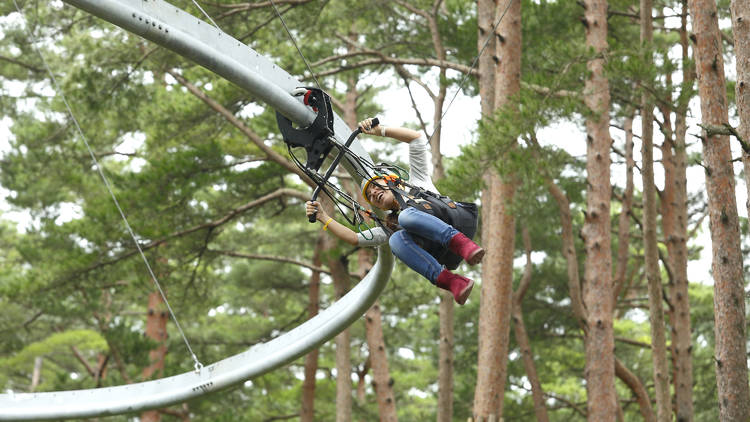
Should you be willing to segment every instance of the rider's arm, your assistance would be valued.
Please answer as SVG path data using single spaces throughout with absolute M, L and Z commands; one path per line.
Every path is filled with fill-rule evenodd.
M 350 244 L 356 246 L 358 243 L 358 239 L 357 235 L 354 231 L 332 219 L 322 208 L 318 202 L 308 202 L 306 204 L 306 214 L 309 216 L 315 214 L 317 220 L 321 222 L 327 230 L 337 237 Z
M 363 133 L 390 137 L 409 144 L 409 183 L 433 192 L 438 192 L 431 179 L 432 169 L 430 148 L 429 141 L 423 137 L 421 133 L 414 130 L 402 127 L 386 127 L 382 125 L 371 127 L 372 119 L 365 119 L 358 124 Z
M 415 130 L 403 127 L 387 127 L 382 125 L 371 127 L 372 119 L 366 119 L 357 124 L 362 131 L 362 132 L 367 134 L 381 136 L 392 138 L 402 142 L 409 143 L 421 136 L 420 132 L 415 131 Z

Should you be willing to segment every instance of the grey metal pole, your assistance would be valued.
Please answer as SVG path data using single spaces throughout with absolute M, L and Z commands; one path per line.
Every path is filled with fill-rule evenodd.
M 364 279 L 344 297 L 312 319 L 269 342 L 257 345 L 244 352 L 194 371 L 166 378 L 140 383 L 95 389 L 57 392 L 0 394 L 0 421 L 17 420 L 41 420 L 90 417 L 133 412 L 166 406 L 237 384 L 292 362 L 335 336 L 359 318 L 375 301 L 386 285 L 393 267 L 393 257 L 387 244 L 379 248 L 378 261 Z M 316 115 L 291 94 L 301 83 L 266 58 L 245 45 L 214 27 L 161 0 L 64 0 L 69 3 L 191 59 L 250 92 L 301 126 L 309 125 Z M 343 145 L 351 130 L 338 116 L 334 116 L 335 139 Z M 356 139 L 349 148 L 362 159 L 371 162 L 369 156 Z M 352 169 L 356 162 L 344 166 L 356 179 L 360 177 Z
M 210 24 L 203 21 L 162 0 L 63 0 L 68 3 L 190 59 L 243 88 L 300 126 L 308 126 L 313 120 L 316 114 L 290 93 L 304 84 L 261 54 Z M 342 145 L 352 130 L 338 115 L 334 115 L 334 139 Z M 356 142 L 349 149 L 370 163 L 370 155 Z
M 85 390 L 34 393 L 0 394 L 0 421 L 30 421 L 75 418 L 84 418 L 133 412 L 172 405 L 207 393 L 223 389 L 268 372 L 292 362 L 334 337 L 350 325 L 369 309 L 385 287 L 392 271 L 393 257 L 386 244 L 379 249 L 379 257 L 373 269 L 348 294 L 316 316 L 296 328 L 269 342 L 257 345 L 246 351 L 202 368 L 199 372 L 193 371 L 170 377 L 141 383 Z

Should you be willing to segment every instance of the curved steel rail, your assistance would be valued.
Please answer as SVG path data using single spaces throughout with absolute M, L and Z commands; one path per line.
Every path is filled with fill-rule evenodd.
M 105 388 L 56 392 L 0 394 L 0 421 L 15 420 L 40 420 L 89 417 L 133 412 L 166 406 L 231 386 L 273 370 L 291 362 L 331 339 L 358 319 L 375 301 L 386 285 L 393 267 L 393 257 L 387 244 L 379 248 L 378 261 L 364 279 L 344 297 L 312 319 L 273 340 L 195 371 L 157 380 Z M 308 126 L 316 115 L 291 93 L 300 86 L 300 82 L 257 52 L 211 25 L 161 0 L 64 0 L 71 4 L 188 58 L 242 87 L 301 126 Z M 350 129 L 338 116 L 334 116 L 334 139 L 343 145 Z M 349 148 L 362 159 L 373 162 L 356 140 Z M 356 169 L 359 164 L 345 160 L 344 167 L 357 179 Z
M 202 368 L 199 372 L 193 371 L 166 378 L 134 384 L 95 389 L 53 392 L 8 394 L 0 395 L 0 420 L 43 420 L 88 417 L 126 413 L 167 406 L 234 385 L 263 374 L 290 363 L 334 337 L 358 319 L 375 301 L 387 283 L 393 266 L 393 256 L 385 245 L 380 247 L 378 260 L 366 277 L 345 296 L 315 317 L 272 341 L 254 346 L 246 351 Z
M 302 127 L 310 126 L 316 114 L 302 103 L 301 98 L 290 95 L 296 88 L 304 85 L 290 74 L 248 46 L 213 26 L 162 0 L 63 0 L 68 3 L 164 47 L 197 63 L 243 88 Z M 352 130 L 338 115 L 334 115 L 334 138 L 342 146 Z M 368 154 L 356 140 L 349 149 L 369 162 L 373 161 Z M 344 166 L 358 166 L 345 160 Z

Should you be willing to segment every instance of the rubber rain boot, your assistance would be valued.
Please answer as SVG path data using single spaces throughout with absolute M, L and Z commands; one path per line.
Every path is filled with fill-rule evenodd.
M 485 254 L 485 250 L 478 245 L 462 233 L 459 232 L 450 239 L 448 247 L 451 252 L 462 257 L 469 265 L 475 265 L 481 262 Z
M 474 284 L 473 280 L 453 273 L 445 268 L 439 275 L 436 281 L 436 285 L 440 288 L 450 291 L 453 295 L 455 300 L 459 305 L 463 305 L 469 297 Z

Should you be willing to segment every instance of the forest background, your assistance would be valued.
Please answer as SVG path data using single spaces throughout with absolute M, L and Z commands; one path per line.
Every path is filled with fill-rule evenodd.
M 714 301 L 715 275 L 705 270 L 712 256 L 708 224 L 712 204 L 703 173 L 718 174 L 704 151 L 706 138 L 732 146 L 734 215 L 741 237 L 733 244 L 739 257 L 747 254 L 746 152 L 742 151 L 741 61 L 732 14 L 741 2 L 719 1 L 714 7 L 721 61 L 725 62 L 725 121 L 711 122 L 701 112 L 695 55 L 699 45 L 693 19 L 714 1 L 463 1 L 342 1 L 278 0 L 277 5 L 323 88 L 335 97 L 334 106 L 353 128 L 358 119 L 378 115 L 386 125 L 408 125 L 424 132 L 433 144 L 433 175 L 442 193 L 483 204 L 480 243 L 492 248 L 481 271 L 461 268 L 480 282 L 466 306 L 454 308 L 451 300 L 400 264 L 376 306 L 341 336 L 298 362 L 235 388 L 181 405 L 137 415 L 143 420 L 462 420 L 504 416 L 505 420 L 599 420 L 600 411 L 610 420 L 742 420 L 749 410 L 725 404 L 731 388 L 716 381 L 720 361 L 713 318 L 727 314 Z M 0 182 L 6 201 L 0 234 L 0 384 L 4 391 L 50 391 L 123 384 L 185 372 L 193 364 L 142 262 L 30 40 L 32 32 L 92 145 L 198 357 L 210 363 L 282 334 L 333 302 L 367 271 L 370 255 L 334 241 L 304 219 L 302 203 L 311 193 L 286 155 L 272 111 L 209 71 L 61 2 L 19 1 L 24 18 L 7 2 L 0 7 L 0 103 L 5 127 Z M 201 2 L 222 29 L 314 85 L 270 2 Z M 610 188 L 606 216 L 609 275 L 591 275 L 592 185 Z M 588 83 L 602 74 L 608 82 L 607 137 L 595 136 L 591 124 L 597 114 Z M 591 293 L 604 284 L 613 299 L 603 333 L 590 329 Z M 362 142 L 378 161 L 403 161 L 403 146 L 364 137 Z M 589 377 L 599 363 L 611 369 L 611 400 L 594 400 Z M 648 122 L 654 122 L 655 164 L 639 152 L 647 140 Z M 612 340 L 614 353 L 588 354 L 599 338 Z M 590 43 L 595 27 L 604 27 L 607 47 L 602 51 Z M 735 282 L 743 296 L 748 270 L 740 259 Z M 593 178 L 592 162 L 604 162 L 612 177 Z M 745 299 L 733 309 L 742 313 L 742 349 L 746 349 Z M 607 158 L 587 156 L 594 144 L 604 145 Z M 202 18 L 191 1 L 174 3 Z M 607 25 L 593 24 L 603 3 Z M 747 392 L 747 354 L 733 352 L 743 364 Z M 471 64 L 488 39 L 488 46 L 475 68 Z M 641 178 L 652 164 L 656 182 Z M 352 190 L 353 184 L 342 175 L 337 182 Z M 640 12 L 653 9 L 653 23 Z

